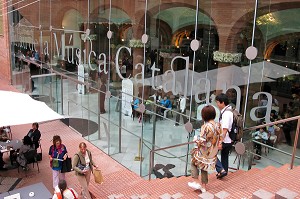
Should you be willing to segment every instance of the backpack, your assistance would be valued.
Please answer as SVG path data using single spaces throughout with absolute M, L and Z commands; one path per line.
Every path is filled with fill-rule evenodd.
M 240 141 L 240 140 L 243 136 L 243 126 L 244 122 L 243 117 L 235 108 L 229 109 L 228 108 L 224 111 L 231 111 L 233 114 L 233 121 L 232 125 L 231 130 L 229 133 L 229 136 L 231 140 L 235 142 L 236 141 Z M 224 112 L 220 115 L 220 120 L 222 119 L 222 115 Z

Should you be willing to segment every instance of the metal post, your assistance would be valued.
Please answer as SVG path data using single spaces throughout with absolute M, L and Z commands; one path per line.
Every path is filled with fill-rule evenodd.
M 53 102 L 52 95 L 53 97 L 52 92 L 52 80 L 50 83 L 49 92 L 50 102 L 52 110 L 53 108 Z
M 150 152 L 149 167 L 149 182 L 151 180 L 152 168 L 153 168 L 154 160 L 154 152 L 152 149 Z
M 101 136 L 100 132 L 101 124 L 100 126 L 101 121 L 100 116 L 100 91 L 98 91 L 98 139 L 101 140 Z
M 118 102 L 119 104 L 119 153 L 121 153 L 121 144 L 122 142 L 121 143 L 122 136 L 121 138 L 122 132 L 122 113 L 121 109 L 122 105 L 122 99 L 120 94 L 118 100 L 117 104 Z
M 61 114 L 63 115 L 64 114 L 63 105 L 63 79 L 61 75 Z
M 68 99 L 68 116 L 70 116 L 69 109 L 70 101 Z
M 189 147 L 189 143 L 187 146 L 186 160 L 185 171 L 185 176 L 187 176 L 188 167 L 189 159 L 189 149 L 190 151 Z M 194 132 L 193 130 L 192 132 L 188 134 L 188 142 L 190 142 L 191 135 L 192 137 L 194 133 Z
M 155 148 L 155 145 L 156 141 L 155 143 L 156 136 L 155 132 L 156 134 L 156 110 L 157 106 L 155 104 L 154 106 L 154 114 L 152 115 L 153 117 L 153 129 L 152 133 L 153 131 L 152 142 L 152 150 L 156 149 Z
M 300 119 L 298 119 L 296 133 L 294 141 L 294 145 L 293 150 L 291 161 L 290 169 L 293 169 L 295 156 L 296 154 L 296 150 L 298 142 L 299 134 L 300 123 Z

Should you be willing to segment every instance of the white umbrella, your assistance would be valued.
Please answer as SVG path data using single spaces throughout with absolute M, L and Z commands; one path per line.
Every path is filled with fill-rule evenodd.
M 286 67 L 281 66 L 277 64 L 266 61 L 262 61 L 264 62 L 260 62 L 252 64 L 251 69 L 251 76 L 255 78 L 266 77 L 275 78 L 275 79 L 291 75 L 296 74 L 300 74 L 298 71 L 293 70 Z M 241 68 L 243 71 L 248 72 L 249 68 L 249 66 L 245 66 Z
M 64 117 L 54 111 L 50 108 L 43 102 L 38 101 L 33 99 L 28 95 L 26 94 L 8 91 L 0 91 L 0 97 L 1 101 L 0 106 L 1 113 L 0 126 L 8 126 L 24 124 L 30 123 L 37 122 L 49 121 L 59 119 L 63 119 Z

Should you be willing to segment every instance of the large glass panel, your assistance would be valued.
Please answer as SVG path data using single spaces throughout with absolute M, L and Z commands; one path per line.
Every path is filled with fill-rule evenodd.
M 216 106 L 218 120 L 220 114 L 214 97 L 221 92 L 228 94 L 230 104 L 238 110 L 245 118 L 245 127 L 252 127 L 259 124 L 299 115 L 300 111 L 299 50 L 299 10 L 292 3 L 278 4 L 266 0 L 258 1 L 257 9 L 253 1 L 237 2 L 232 0 L 217 4 L 213 1 L 172 1 L 150 0 L 146 1 L 112 0 L 63 1 L 43 0 L 37 1 L 33 0 L 17 1 L 8 1 L 11 58 L 12 84 L 22 92 L 29 93 L 38 100 L 44 101 L 57 112 L 70 116 L 69 125 L 81 133 L 88 140 L 103 150 L 128 168 L 143 176 L 147 176 L 150 162 L 150 150 L 191 141 L 194 135 L 201 126 L 201 110 L 207 103 Z M 251 164 L 254 157 L 255 167 L 262 168 L 268 165 L 289 163 L 293 149 L 297 121 L 292 121 L 274 126 L 268 126 L 265 130 L 269 138 L 264 140 L 254 134 L 256 130 L 244 132 L 243 142 L 246 146 L 248 156 L 243 156 L 242 161 Z M 187 158 L 189 147 L 185 146 L 157 152 L 152 160 L 157 164 L 167 165 L 170 160 L 175 166 L 172 173 L 176 175 L 189 174 L 189 157 Z M 245 50 L 252 45 L 257 48 L 257 54 L 251 62 Z M 236 168 L 238 163 L 234 149 L 229 157 L 230 167 Z M 295 165 L 299 165 L 299 151 L 297 147 Z M 265 151 L 265 146 L 260 144 L 265 144 L 274 148 Z M 191 122 L 193 129 L 188 129 Z
M 54 73 L 50 74 L 44 74 L 31 76 L 32 92 L 31 96 L 35 99 L 41 101 L 45 102 L 47 105 L 57 112 L 61 114 L 62 114 L 62 106 L 61 106 L 63 102 L 62 95 L 62 78 Z

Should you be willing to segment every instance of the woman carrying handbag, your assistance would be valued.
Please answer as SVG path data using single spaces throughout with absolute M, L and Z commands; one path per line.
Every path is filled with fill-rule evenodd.
M 73 169 L 81 186 L 81 191 L 82 189 L 81 195 L 82 193 L 83 198 L 87 199 L 91 199 L 91 196 L 89 192 L 88 187 L 90 180 L 91 172 L 93 172 L 93 167 L 98 168 L 98 167 L 95 163 L 92 158 L 92 154 L 91 153 L 87 148 L 86 144 L 83 142 L 79 144 L 79 149 L 80 151 L 76 154 L 74 155 L 72 165 L 73 165 Z
M 49 153 L 50 165 L 52 169 L 53 181 L 53 188 L 55 189 L 59 182 L 59 180 L 65 180 L 65 174 L 61 172 L 63 159 L 64 161 L 67 157 L 67 150 L 65 146 L 64 144 L 63 146 L 60 136 L 56 135 L 54 136 L 53 137 L 53 144 L 49 149 Z

